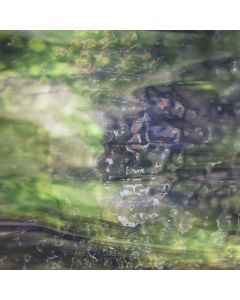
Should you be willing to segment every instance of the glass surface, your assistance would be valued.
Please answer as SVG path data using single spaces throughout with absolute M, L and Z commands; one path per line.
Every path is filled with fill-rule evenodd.
M 1 31 L 0 36 L 0 216 L 0 269 L 238 269 L 240 265 L 240 183 L 239 179 L 240 155 L 240 58 L 239 53 L 240 31 Z

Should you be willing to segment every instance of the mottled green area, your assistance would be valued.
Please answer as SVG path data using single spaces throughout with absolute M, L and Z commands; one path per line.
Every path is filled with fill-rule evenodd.
M 103 182 L 101 172 L 96 170 L 97 161 L 104 152 L 102 143 L 106 120 L 99 113 L 116 109 L 123 110 L 138 104 L 133 98 L 132 91 L 145 85 L 179 81 L 186 85 L 189 98 L 205 105 L 204 101 L 213 95 L 228 103 L 228 98 L 240 78 L 240 69 L 237 61 L 235 65 L 223 59 L 238 56 L 240 41 L 240 32 L 193 32 L 125 31 L 18 31 L 14 32 L 2 31 L 0 35 L 0 187 L 0 221 L 20 221 L 38 223 L 86 235 L 92 238 L 94 242 L 77 246 L 67 240 L 59 244 L 58 238 L 39 234 L 1 233 L 0 268 L 121 268 L 125 269 L 140 268 L 239 268 L 240 259 L 239 228 L 238 220 L 229 211 L 238 212 L 240 208 L 239 189 L 234 193 L 228 192 L 224 194 L 222 186 L 214 188 L 215 196 L 200 212 L 193 207 L 188 208 L 172 202 L 163 201 L 157 221 L 140 224 L 133 228 L 122 225 L 119 221 L 115 205 L 121 186 L 121 181 Z M 189 172 L 193 170 L 205 170 L 212 162 L 232 163 L 240 149 L 238 124 L 229 122 L 227 126 L 225 137 L 211 146 L 199 147 L 199 156 L 188 155 L 183 168 L 179 167 L 178 172 Z M 196 192 L 199 188 L 199 183 L 193 180 L 184 180 L 174 187 L 176 192 Z M 204 199 L 213 194 L 208 186 L 203 186 L 200 195 Z M 161 176 L 173 176 L 168 168 Z M 220 120 L 218 126 L 226 124 L 226 120 Z M 130 97 L 128 102 L 121 100 L 126 96 Z M 131 219 L 131 213 L 126 209 L 125 213 Z M 39 243 L 45 247 L 39 249 Z

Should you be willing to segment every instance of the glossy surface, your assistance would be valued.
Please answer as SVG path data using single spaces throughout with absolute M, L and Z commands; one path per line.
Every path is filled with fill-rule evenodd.
M 229 32 L 89 31 L 20 31 L 16 32 L 0 32 L 0 99 L 1 103 L 0 122 L 0 269 L 238 269 L 240 264 L 239 225 L 240 202 L 239 183 L 240 150 L 239 133 L 240 101 L 239 96 L 240 60 L 238 52 L 240 37 L 240 32 Z

